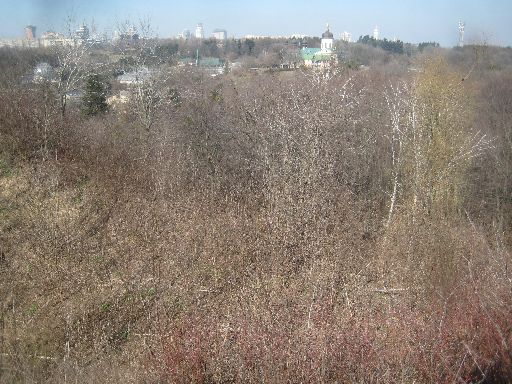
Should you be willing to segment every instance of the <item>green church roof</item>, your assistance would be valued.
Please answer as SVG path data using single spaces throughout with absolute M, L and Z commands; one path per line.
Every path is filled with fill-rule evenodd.
M 318 48 L 303 48 L 301 51 L 301 53 L 303 60 L 313 60 L 314 56 L 322 49 Z
M 217 67 L 222 66 L 222 62 L 219 58 L 211 57 L 203 57 L 199 59 L 199 66 L 208 67 Z
M 309 60 L 316 62 L 329 61 L 332 59 L 332 55 L 320 53 L 322 49 L 318 48 L 304 48 L 301 50 L 301 54 L 304 61 Z

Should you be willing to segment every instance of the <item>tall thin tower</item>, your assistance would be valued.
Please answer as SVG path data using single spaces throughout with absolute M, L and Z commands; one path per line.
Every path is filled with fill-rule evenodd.
M 464 36 L 465 26 L 465 22 L 460 22 L 458 23 L 459 35 L 459 41 L 458 45 L 459 47 L 463 47 L 464 45 Z
M 377 25 L 376 25 L 374 29 L 373 30 L 372 36 L 375 40 L 379 40 L 379 29 Z
M 195 37 L 198 39 L 204 39 L 204 32 L 203 25 L 202 23 L 198 23 L 195 30 Z
M 34 40 L 36 37 L 36 26 L 32 25 L 29 25 L 25 27 L 25 38 L 28 40 Z

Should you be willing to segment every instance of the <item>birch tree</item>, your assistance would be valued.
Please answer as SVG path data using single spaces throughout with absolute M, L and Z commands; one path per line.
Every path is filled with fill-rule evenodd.
M 86 43 L 79 43 L 76 41 L 68 45 L 55 48 L 58 64 L 57 70 L 56 87 L 61 115 L 64 116 L 66 112 L 68 97 L 69 92 L 76 89 L 84 83 L 89 72 L 89 68 L 88 54 L 93 44 Z
M 126 35 L 126 39 L 120 38 L 116 44 L 116 48 L 125 60 L 134 64 L 131 69 L 135 75 L 135 81 L 130 85 L 132 96 L 132 102 L 133 112 L 146 133 L 150 132 L 157 119 L 158 112 L 168 100 L 168 91 L 164 86 L 171 75 L 162 68 L 151 68 L 150 66 L 158 63 L 157 44 L 157 40 L 149 19 L 140 19 L 137 25 L 130 22 L 126 21 L 118 25 L 118 31 L 121 37 Z
M 428 216 L 439 214 L 444 217 L 454 215 L 461 208 L 466 172 L 472 160 L 482 154 L 491 144 L 486 135 L 469 129 L 470 101 L 466 90 L 458 75 L 450 71 L 445 63 L 439 59 L 430 59 L 425 64 L 421 73 L 409 83 L 404 82 L 398 85 L 390 85 L 385 95 L 390 119 L 388 135 L 391 161 L 389 203 L 386 225 L 389 226 L 399 203 L 415 217 L 420 214 Z
M 87 77 L 92 73 L 99 74 L 105 67 L 105 63 L 95 63 L 90 59 L 90 54 L 94 46 L 94 42 L 84 37 L 76 36 L 73 30 L 74 21 L 72 16 L 68 16 L 66 27 L 67 31 L 67 35 L 62 44 L 52 48 L 57 59 L 56 78 L 56 92 L 58 97 L 59 107 L 62 117 L 66 114 L 69 92 L 80 88 L 85 82 Z

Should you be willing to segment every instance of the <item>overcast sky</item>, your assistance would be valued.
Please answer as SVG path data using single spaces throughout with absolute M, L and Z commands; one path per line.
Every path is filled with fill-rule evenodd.
M 381 38 L 398 38 L 407 42 L 437 41 L 444 46 L 456 46 L 458 33 L 457 27 L 458 21 L 466 21 L 466 41 L 508 46 L 512 46 L 512 0 L 389 0 L 385 1 L 369 0 L 362 1 L 324 0 L 209 0 L 58 0 L 0 0 L 0 37 L 18 37 L 23 35 L 23 27 L 28 24 L 37 25 L 37 36 L 47 30 L 63 31 L 67 14 L 74 15 L 76 23 L 94 21 L 100 32 L 107 26 L 115 29 L 115 25 L 125 20 L 137 20 L 143 17 L 150 19 L 154 29 L 160 37 L 172 37 L 187 28 L 193 31 L 197 22 L 202 22 L 207 36 L 216 28 L 226 29 L 229 36 L 243 36 L 247 34 L 264 35 L 277 35 L 304 34 L 319 37 L 325 28 L 325 23 L 329 22 L 336 38 L 344 31 L 349 31 L 356 40 L 361 35 L 371 34 L 374 26 L 378 25 Z

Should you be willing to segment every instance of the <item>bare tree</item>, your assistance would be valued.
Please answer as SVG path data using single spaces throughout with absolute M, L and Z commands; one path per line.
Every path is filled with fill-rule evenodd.
M 466 125 L 469 108 L 462 84 L 456 74 L 450 72 L 442 62 L 437 60 L 427 62 L 422 73 L 409 84 L 403 82 L 397 85 L 390 85 L 388 91 L 385 95 L 390 119 L 390 132 L 387 136 L 390 144 L 391 166 L 391 187 L 389 207 L 386 224 L 390 225 L 400 194 L 404 205 L 411 209 L 414 218 L 421 210 L 429 215 L 437 210 L 447 213 L 456 211 L 460 207 L 461 199 L 461 191 L 465 182 L 465 173 L 472 159 L 478 157 L 491 146 L 491 141 L 479 131 L 472 132 Z
M 57 59 L 56 78 L 56 91 L 58 96 L 60 112 L 64 117 L 70 92 L 79 89 L 85 82 L 86 77 L 91 73 L 98 73 L 105 68 L 105 63 L 96 63 L 89 57 L 95 43 L 86 36 L 77 36 L 73 27 L 74 24 L 72 16 L 68 16 L 66 30 L 67 28 L 67 35 L 62 44 L 54 46 L 52 48 Z
M 115 48 L 122 56 L 125 61 L 132 63 L 130 73 L 132 76 L 132 80 L 129 86 L 132 94 L 132 100 L 133 112 L 146 132 L 149 133 L 154 125 L 159 111 L 169 100 L 169 91 L 165 86 L 171 75 L 169 69 L 158 66 L 157 56 L 156 51 L 158 42 L 149 19 L 140 19 L 137 25 L 128 21 L 118 24 L 119 39 L 115 42 Z

